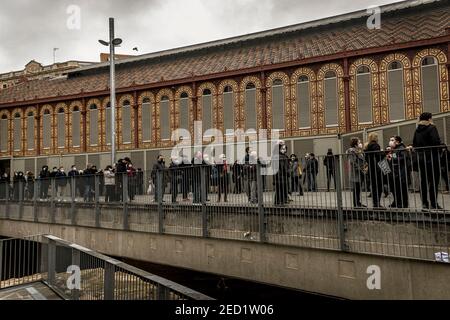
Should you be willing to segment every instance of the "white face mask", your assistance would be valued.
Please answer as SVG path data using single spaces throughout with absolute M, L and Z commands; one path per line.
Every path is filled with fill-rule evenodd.
M 389 145 L 392 149 L 393 148 L 395 147 L 395 141 L 394 140 L 390 140 Z
M 363 147 L 362 143 L 359 143 L 358 146 L 359 149 L 362 149 Z

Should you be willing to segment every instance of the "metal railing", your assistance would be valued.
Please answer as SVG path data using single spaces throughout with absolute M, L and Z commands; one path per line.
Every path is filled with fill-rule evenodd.
M 0 186 L 0 218 L 144 232 L 239 240 L 401 257 L 435 261 L 439 253 L 450 251 L 450 227 L 449 222 L 450 196 L 448 192 L 449 157 L 444 147 L 421 149 L 400 149 L 392 151 L 356 152 L 291 161 L 285 160 L 279 162 L 280 171 L 274 175 L 263 175 L 275 162 L 237 163 L 230 165 L 187 164 L 152 172 L 143 172 L 139 175 L 116 175 L 114 185 L 106 188 L 100 176 L 80 176 L 68 179 L 65 189 L 58 187 L 60 183 L 57 179 L 35 180 L 31 188 L 21 182 Z
M 152 274 L 80 246 L 49 235 L 42 235 L 19 239 L 12 239 L 0 240 L 0 289 L 41 281 L 45 283 L 64 299 L 71 300 L 211 300 L 210 297 L 158 276 Z

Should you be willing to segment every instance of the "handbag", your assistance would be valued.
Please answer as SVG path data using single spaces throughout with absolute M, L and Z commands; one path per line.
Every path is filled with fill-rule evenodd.
M 381 170 L 384 175 L 387 175 L 391 173 L 392 172 L 388 162 L 386 159 L 384 159 L 377 163 L 378 166 Z
M 152 182 L 150 182 L 149 185 L 147 192 L 148 196 L 149 195 L 155 194 L 154 193 L 155 188 Z

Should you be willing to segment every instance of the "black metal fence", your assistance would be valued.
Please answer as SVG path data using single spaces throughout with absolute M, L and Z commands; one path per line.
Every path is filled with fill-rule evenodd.
M 409 149 L 401 146 L 389 151 L 362 152 L 358 149 L 349 149 L 345 154 L 293 159 L 283 157 L 265 161 L 229 164 L 188 164 L 151 172 L 143 172 L 138 175 L 116 175 L 112 184 L 106 184 L 102 176 L 78 176 L 62 181 L 57 179 L 39 180 L 28 183 L 20 181 L 0 185 L 0 218 L 147 232 L 263 242 L 283 245 L 307 247 L 432 260 L 447 255 L 450 248 L 450 231 L 449 218 L 450 200 L 448 180 L 449 158 L 446 148 Z M 273 168 L 279 168 L 274 174 L 266 175 Z
M 211 300 L 211 298 L 200 293 L 160 277 L 136 268 L 91 250 L 49 235 L 40 235 L 21 239 L 12 239 L 0 240 L 0 289 L 41 281 L 57 292 L 63 299 L 74 300 Z

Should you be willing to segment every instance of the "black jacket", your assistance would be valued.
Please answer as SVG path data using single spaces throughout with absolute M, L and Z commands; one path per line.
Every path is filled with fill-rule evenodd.
M 413 146 L 416 150 L 419 161 L 422 165 L 433 162 L 436 163 L 438 162 L 442 148 L 436 148 L 439 146 L 443 146 L 436 126 L 432 124 L 428 121 L 420 121 L 415 133 L 413 141 Z

